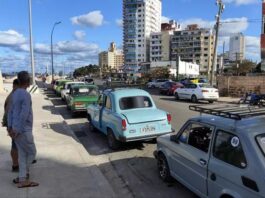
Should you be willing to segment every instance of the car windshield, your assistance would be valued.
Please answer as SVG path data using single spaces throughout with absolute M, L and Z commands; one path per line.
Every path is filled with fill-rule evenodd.
M 208 84 L 200 84 L 198 85 L 202 88 L 214 88 L 214 87 Z
M 260 148 L 264 155 L 265 155 L 265 134 L 261 134 L 263 135 L 258 135 L 256 138 L 257 141 Z
M 120 99 L 119 104 L 121 110 L 126 110 L 140 108 L 147 108 L 152 107 L 152 103 L 149 97 L 145 96 L 134 96 L 130 97 L 125 97 Z
M 74 88 L 73 91 L 73 95 L 76 96 L 97 96 L 98 94 L 98 90 L 96 88 L 92 87 L 91 88 L 85 87 L 81 87 L 83 88 Z

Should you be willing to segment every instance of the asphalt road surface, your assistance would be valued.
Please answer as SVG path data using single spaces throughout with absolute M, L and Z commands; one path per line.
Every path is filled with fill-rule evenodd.
M 151 142 L 134 142 L 124 144 L 119 151 L 113 151 L 108 148 L 107 144 L 107 140 L 105 136 L 99 132 L 90 132 L 88 126 L 88 122 L 86 118 L 86 114 L 81 114 L 74 118 L 71 117 L 71 113 L 66 109 L 66 105 L 60 98 L 55 96 L 52 92 L 47 92 L 46 94 L 60 114 L 62 115 L 66 122 L 72 129 L 89 154 L 90 154 L 93 161 L 98 165 L 100 169 L 112 186 L 118 197 L 144 197 L 142 198 L 152 197 L 165 198 L 174 197 L 186 198 L 197 197 L 185 187 L 176 181 L 169 183 L 164 183 L 159 177 L 155 159 L 152 152 L 156 149 L 156 144 Z M 187 119 L 195 115 L 199 114 L 195 112 L 191 112 L 187 107 L 191 104 L 186 101 L 182 101 L 176 102 L 172 96 L 165 96 L 157 94 L 153 89 L 152 92 L 152 96 L 158 108 L 162 109 L 172 114 L 172 125 L 175 130 L 179 130 L 181 126 L 185 123 Z

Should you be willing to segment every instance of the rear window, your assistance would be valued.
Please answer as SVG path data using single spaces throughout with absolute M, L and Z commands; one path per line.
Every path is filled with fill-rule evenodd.
M 74 88 L 73 91 L 73 95 L 76 96 L 97 96 L 98 94 L 98 90 L 95 88 L 89 88 L 83 87 L 85 88 Z
M 149 97 L 145 96 L 135 96 L 131 97 L 125 97 L 120 99 L 119 104 L 121 110 L 126 110 L 140 108 L 147 108 L 152 107 L 152 103 Z
M 199 86 L 202 88 L 214 88 L 214 87 L 208 84 L 200 84 Z
M 265 134 L 261 134 L 263 135 L 258 135 L 256 138 L 257 141 L 259 146 L 265 156 Z

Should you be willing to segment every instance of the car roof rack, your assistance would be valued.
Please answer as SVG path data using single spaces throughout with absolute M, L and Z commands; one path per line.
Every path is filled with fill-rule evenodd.
M 244 118 L 254 117 L 256 116 L 265 115 L 265 107 L 251 106 L 247 105 L 229 105 L 225 104 L 227 105 L 190 105 L 189 108 L 190 110 L 206 114 L 227 118 L 235 120 L 240 120 Z

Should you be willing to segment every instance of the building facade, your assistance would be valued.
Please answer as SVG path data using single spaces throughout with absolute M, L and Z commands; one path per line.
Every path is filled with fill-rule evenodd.
M 125 67 L 130 69 L 132 71 L 137 71 L 139 68 L 141 62 L 148 62 L 150 59 L 149 54 L 150 56 L 150 36 L 151 32 L 159 32 L 161 29 L 161 15 L 162 5 L 161 0 L 123 0 L 123 47 L 124 55 Z
M 232 61 L 243 61 L 245 58 L 245 38 L 243 34 L 241 33 L 237 33 L 239 34 L 235 34 L 231 36 L 230 35 L 229 52 L 229 60 Z
M 214 36 L 211 29 L 207 28 L 199 28 L 197 24 L 188 25 L 186 29 L 179 31 L 175 31 L 171 39 L 171 60 L 177 60 L 179 56 L 182 61 L 195 63 L 200 66 L 200 75 L 209 75 L 211 70 L 212 60 L 213 62 L 214 40 Z
M 99 65 L 101 68 L 108 67 L 110 69 L 114 69 L 118 70 L 125 65 L 124 64 L 124 56 L 122 52 L 122 51 L 116 49 L 116 46 L 114 42 L 112 42 L 109 47 L 108 51 L 104 51 L 99 54 Z
M 161 26 L 161 32 L 157 32 L 151 33 L 150 40 L 150 62 L 157 61 L 169 61 L 171 53 L 170 52 L 170 45 L 171 37 L 175 31 L 181 30 L 181 26 L 173 20 L 172 20 L 168 23 L 162 23 Z

